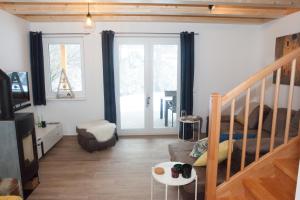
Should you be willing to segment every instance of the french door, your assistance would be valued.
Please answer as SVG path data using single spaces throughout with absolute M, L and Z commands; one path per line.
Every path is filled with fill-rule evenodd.
M 177 129 L 177 121 L 176 119 L 179 108 L 179 79 L 180 75 L 179 66 L 179 38 L 175 37 L 169 38 L 135 37 L 116 37 L 115 42 L 115 69 L 116 91 L 118 129 L 119 133 L 124 134 L 128 133 L 135 134 L 175 133 Z

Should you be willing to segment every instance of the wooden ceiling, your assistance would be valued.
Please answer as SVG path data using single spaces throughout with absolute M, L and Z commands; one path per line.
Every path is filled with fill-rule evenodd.
M 18 0 L 6 1 L 0 0 L 0 8 L 8 12 L 30 21 L 36 22 L 69 21 L 84 21 L 88 8 L 88 2 L 90 2 L 90 11 L 94 21 L 154 21 L 177 22 L 206 22 L 229 23 L 262 23 L 282 17 L 295 12 L 300 11 L 300 0 L 214 0 L 210 1 L 204 0 L 89 0 Z M 209 5 L 214 5 L 214 9 L 209 9 Z

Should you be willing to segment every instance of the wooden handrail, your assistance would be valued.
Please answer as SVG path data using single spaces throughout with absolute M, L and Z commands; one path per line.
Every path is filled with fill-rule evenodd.
M 226 94 L 222 97 L 222 106 L 226 104 L 231 101 L 234 97 L 235 98 L 243 92 L 245 91 L 256 83 L 280 68 L 284 65 L 287 64 L 300 55 L 300 48 L 297 48 L 297 49 L 279 59 L 273 63 L 269 65 L 265 68 L 259 72 L 252 76 L 247 80 Z

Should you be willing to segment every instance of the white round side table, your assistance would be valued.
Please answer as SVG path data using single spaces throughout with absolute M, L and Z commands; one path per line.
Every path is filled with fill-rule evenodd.
M 195 181 L 195 200 L 197 200 L 197 176 L 196 171 L 192 167 L 191 177 L 187 179 L 182 177 L 182 174 L 180 174 L 178 178 L 173 178 L 171 172 L 171 168 L 176 164 L 183 164 L 185 163 L 175 162 L 163 162 L 165 163 L 160 163 L 152 167 L 151 186 L 151 200 L 153 200 L 153 180 L 165 185 L 165 200 L 169 199 L 168 198 L 168 186 L 177 186 L 178 188 L 178 200 L 180 199 L 180 194 L 179 187 L 185 185 L 186 185 L 194 181 Z M 154 172 L 154 169 L 157 167 L 161 167 L 163 168 L 165 173 L 163 175 L 159 175 Z
M 201 133 L 202 120 L 203 121 L 201 117 L 197 116 L 184 116 L 186 117 L 181 117 L 179 118 L 179 122 L 182 123 L 183 130 L 182 131 L 182 139 L 185 140 L 185 124 L 190 124 L 192 125 L 193 139 L 195 139 L 194 132 L 195 134 L 195 124 L 198 124 L 197 133 L 197 137 L 198 141 Z M 179 135 L 181 133 L 178 133 L 178 139 L 180 138 Z

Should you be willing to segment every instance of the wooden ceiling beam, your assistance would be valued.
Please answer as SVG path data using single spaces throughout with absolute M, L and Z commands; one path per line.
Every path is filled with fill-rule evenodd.
M 247 23 L 262 23 L 269 20 L 276 19 L 300 10 L 300 0 L 214 0 L 210 1 L 204 0 L 90 0 L 90 11 L 94 18 L 100 21 L 104 20 L 113 21 L 159 21 L 196 22 L 222 22 L 226 23 L 230 22 Z M 81 21 L 87 13 L 87 6 L 88 0 L 37 0 L 16 0 L 6 1 L 0 0 L 0 8 L 8 12 L 21 17 L 30 21 Z M 212 11 L 207 6 L 214 3 L 215 7 Z
M 154 15 L 187 16 L 199 16 L 222 17 L 256 18 L 276 19 L 294 12 L 300 10 L 300 9 L 282 8 L 283 9 L 275 8 L 262 8 L 250 7 L 228 6 L 216 6 L 214 10 L 210 11 L 207 6 L 196 6 L 152 5 L 144 5 L 122 4 L 123 5 L 115 4 L 90 4 L 90 11 L 93 16 L 97 14 L 102 15 Z M 71 4 L 67 3 L 63 4 L 52 4 L 50 5 L 46 3 L 35 4 L 7 3 L 0 3 L 1 8 L 13 14 L 18 15 L 81 15 L 87 13 L 87 4 Z
M 173 4 L 196 5 L 226 5 L 245 6 L 268 7 L 291 7 L 295 8 L 296 7 L 300 8 L 300 0 L 92 0 L 92 2 L 107 3 L 130 3 L 137 4 Z M 87 0 L 43 0 L 45 1 L 37 0 L 0 0 L 0 2 L 8 2 L 25 3 L 23 2 L 32 3 L 39 3 L 43 2 L 54 3 L 86 3 L 89 1 Z
M 184 16 L 163 16 L 131 15 L 94 15 L 92 19 L 96 22 L 154 22 L 182 22 L 187 23 L 185 22 L 194 23 L 228 23 L 233 24 L 231 23 L 238 24 L 259 24 L 264 23 L 270 21 L 270 19 L 248 18 L 240 18 L 218 17 L 206 17 Z M 34 22 L 50 22 L 48 21 L 55 22 L 83 22 L 84 24 L 85 19 L 85 15 L 54 15 L 50 16 L 44 15 L 17 15 L 26 20 Z

